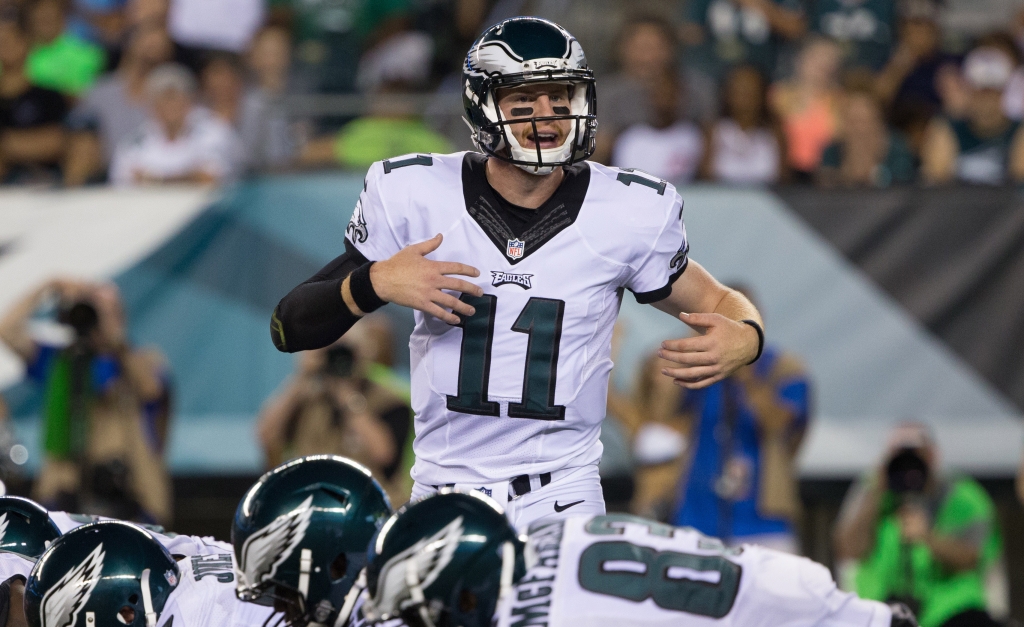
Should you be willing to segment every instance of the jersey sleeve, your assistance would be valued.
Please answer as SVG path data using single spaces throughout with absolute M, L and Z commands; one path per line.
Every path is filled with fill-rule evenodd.
M 688 264 L 688 245 L 685 228 L 682 218 L 683 201 L 677 192 L 670 187 L 674 198 L 662 228 L 652 246 L 640 254 L 635 271 L 626 283 L 626 287 L 633 292 L 637 301 L 642 304 L 653 303 L 664 299 L 671 293 L 672 285 L 684 272 Z
M 392 219 L 385 202 L 382 186 L 384 173 L 382 163 L 378 162 L 371 166 L 364 181 L 363 190 L 359 197 L 345 232 L 346 239 L 366 258 L 371 261 L 379 261 L 390 258 L 405 246 L 396 233 Z

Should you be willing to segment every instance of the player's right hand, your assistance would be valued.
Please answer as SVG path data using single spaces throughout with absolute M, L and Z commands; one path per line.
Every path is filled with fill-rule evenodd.
M 481 276 L 479 270 L 471 266 L 456 262 L 433 261 L 425 257 L 441 245 L 443 237 L 439 233 L 434 238 L 408 246 L 386 260 L 375 263 L 370 270 L 370 278 L 375 292 L 383 300 L 416 309 L 453 325 L 461 323 L 458 314 L 468 317 L 475 313 L 475 309 L 455 296 L 441 291 L 446 290 L 481 296 L 483 292 L 482 288 L 452 275 L 475 277 Z

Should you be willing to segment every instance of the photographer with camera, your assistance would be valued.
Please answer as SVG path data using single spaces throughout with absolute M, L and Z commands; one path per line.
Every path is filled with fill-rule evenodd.
M 940 474 L 937 448 L 928 427 L 918 423 L 905 423 L 894 428 L 881 467 L 857 482 L 846 495 L 837 525 L 835 543 L 837 560 L 855 560 L 853 578 L 857 594 L 863 598 L 904 602 L 915 612 L 922 627 L 985 627 L 998 624 L 987 613 L 985 581 L 988 570 L 1001 560 L 1002 546 L 993 503 L 983 488 L 969 476 Z
M 373 338 L 356 328 L 336 343 L 324 349 L 304 352 L 298 358 L 298 371 L 281 392 L 268 400 L 260 413 L 257 430 L 269 469 L 287 460 L 313 454 L 334 454 L 349 458 L 368 467 L 398 504 L 407 500 L 400 493 L 403 484 L 398 472 L 406 439 L 410 430 L 411 410 L 407 402 L 369 377 L 367 371 Z
M 27 375 L 42 387 L 42 444 L 44 459 L 33 486 L 33 498 L 49 508 L 147 522 L 167 523 L 171 512 L 171 488 L 163 458 L 170 412 L 167 372 L 163 357 L 153 349 L 139 350 L 128 342 L 125 317 L 118 290 L 113 284 L 57 279 L 47 282 L 16 303 L 0 322 L 0 339 L 25 361 Z M 67 333 L 63 342 L 35 338 L 30 328 L 34 315 L 50 309 Z

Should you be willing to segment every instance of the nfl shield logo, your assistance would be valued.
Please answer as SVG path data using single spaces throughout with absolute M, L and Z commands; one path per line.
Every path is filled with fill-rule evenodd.
M 525 242 L 517 238 L 515 239 L 508 240 L 507 251 L 506 253 L 509 258 L 514 259 L 518 259 L 522 257 L 524 252 Z

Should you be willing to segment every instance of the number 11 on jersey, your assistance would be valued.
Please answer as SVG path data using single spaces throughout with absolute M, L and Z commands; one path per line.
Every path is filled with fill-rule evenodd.
M 548 420 L 564 420 L 565 407 L 554 403 L 558 355 L 565 301 L 533 297 L 529 299 L 510 330 L 529 335 L 521 403 L 509 403 L 508 417 Z M 462 318 L 463 338 L 461 348 L 457 395 L 447 395 L 447 409 L 464 413 L 489 416 L 500 416 L 500 403 L 488 400 L 487 392 L 497 304 L 497 296 L 486 294 L 478 297 L 463 293 L 460 299 L 476 309 L 475 315 Z

